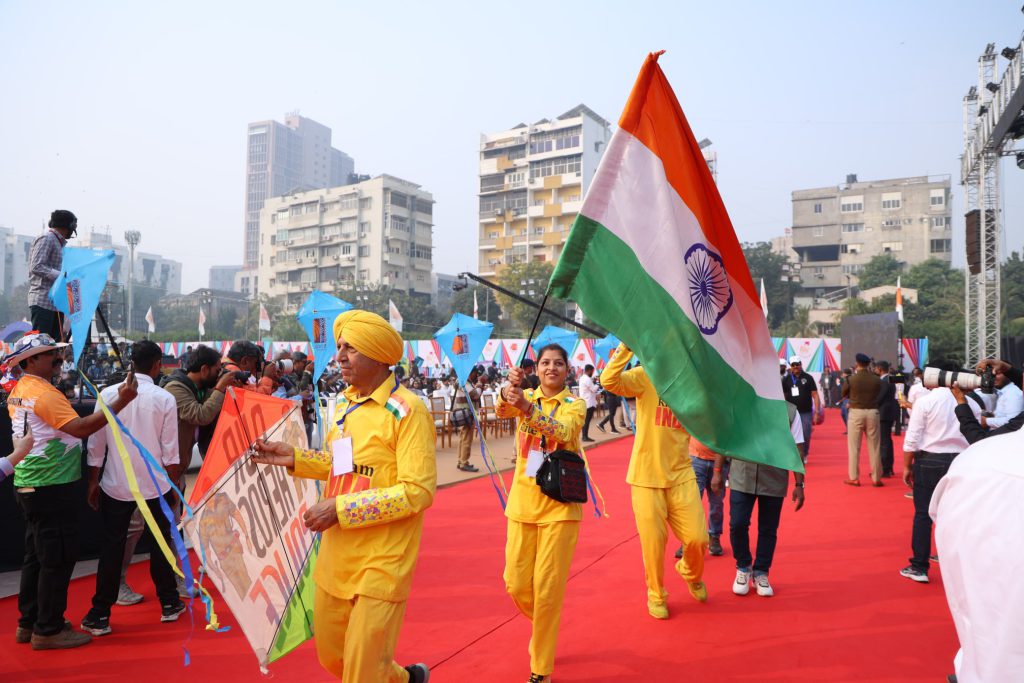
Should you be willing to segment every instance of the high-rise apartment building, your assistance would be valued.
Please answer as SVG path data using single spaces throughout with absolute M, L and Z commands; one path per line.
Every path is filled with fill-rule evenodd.
M 793 191 L 792 196 L 793 223 L 791 248 L 799 257 L 803 294 L 817 299 L 839 289 L 858 284 L 858 276 L 865 264 L 877 255 L 889 253 L 906 268 L 931 258 L 952 261 L 952 235 L 949 176 L 923 176 L 874 181 L 858 181 L 856 175 L 850 175 L 843 185 Z
M 294 113 L 286 114 L 284 124 L 271 120 L 257 122 L 248 124 L 243 267 L 254 270 L 257 266 L 260 213 L 265 201 L 269 198 L 299 191 L 345 185 L 354 171 L 354 160 L 343 152 L 331 147 L 331 129 L 317 122 Z
M 282 298 L 287 310 L 295 310 L 314 288 L 329 292 L 363 285 L 384 285 L 430 299 L 432 262 L 433 196 L 418 185 L 389 175 L 382 175 L 355 184 L 296 193 L 268 199 L 261 215 L 258 264 L 259 292 Z
M 13 228 L 5 227 L 0 227 L 0 293 L 9 294 L 17 287 L 27 282 L 28 278 L 28 266 L 30 250 L 35 237 L 16 234 Z
M 529 261 L 557 261 L 573 221 L 611 135 L 610 123 L 582 104 L 552 120 L 543 119 L 532 125 L 520 124 L 508 130 L 481 136 L 479 163 L 479 247 L 478 272 L 485 276 L 495 276 L 504 266 Z
M 209 281 L 208 285 L 210 289 L 224 291 L 237 291 L 235 288 L 235 277 L 243 268 L 237 265 L 216 265 L 209 268 Z

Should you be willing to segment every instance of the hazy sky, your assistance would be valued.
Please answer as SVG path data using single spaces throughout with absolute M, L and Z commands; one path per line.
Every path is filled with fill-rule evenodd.
M 665 48 L 661 63 L 698 137 L 709 137 L 719 155 L 719 185 L 741 241 L 769 239 L 791 224 L 790 191 L 841 183 L 849 172 L 864 180 L 928 174 L 953 176 L 956 261 L 963 263 L 963 201 L 958 158 L 962 148 L 961 97 L 977 79 L 977 58 L 987 42 L 1016 46 L 1024 23 L 1019 1 L 823 2 L 365 2 L 0 2 L 0 224 L 34 235 L 54 208 L 75 210 L 82 228 L 108 225 L 119 242 L 129 227 L 143 231 L 141 248 L 184 261 L 184 291 L 207 285 L 209 265 L 241 262 L 246 124 L 295 110 L 334 129 L 334 146 L 353 156 L 360 173 L 388 173 L 419 183 L 435 196 L 434 268 L 442 273 L 476 269 L 478 134 L 558 115 L 581 102 L 615 122 L 647 52 Z M 1024 172 L 1004 162 L 1007 249 L 1020 249 L 1024 234 Z

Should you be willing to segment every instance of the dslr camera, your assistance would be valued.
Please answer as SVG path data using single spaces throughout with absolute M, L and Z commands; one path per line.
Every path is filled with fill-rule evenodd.
M 930 389 L 938 387 L 950 387 L 956 384 L 961 389 L 966 392 L 978 390 L 986 394 L 991 394 L 995 392 L 994 375 L 991 366 L 986 366 L 984 372 L 980 375 L 970 371 L 960 371 L 944 370 L 933 367 L 925 367 L 923 375 L 923 383 L 926 388 Z

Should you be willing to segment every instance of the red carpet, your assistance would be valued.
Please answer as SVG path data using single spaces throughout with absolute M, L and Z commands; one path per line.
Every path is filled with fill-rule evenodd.
M 725 533 L 726 556 L 707 560 L 705 576 L 711 596 L 707 604 L 693 602 L 666 555 L 670 619 L 661 623 L 647 616 L 641 563 L 624 476 L 631 438 L 597 448 L 590 453 L 595 476 L 608 501 L 610 519 L 585 518 L 566 598 L 554 681 L 643 681 L 688 679 L 730 681 L 940 681 L 951 670 L 957 643 L 936 567 L 930 585 L 919 585 L 897 575 L 908 560 L 912 504 L 900 479 L 887 480 L 884 489 L 844 487 L 846 452 L 838 411 L 830 410 L 827 423 L 815 430 L 808 474 L 807 505 L 798 514 L 786 503 L 771 577 L 776 597 L 736 596 L 730 592 L 734 570 Z M 484 478 L 439 491 L 435 507 L 428 512 L 420 560 L 398 652 L 399 662 L 424 661 L 433 667 L 432 682 L 521 682 L 528 678 L 529 623 L 516 612 L 501 582 L 505 524 L 490 484 Z M 140 606 L 114 608 L 111 623 L 114 633 L 75 651 L 37 652 L 13 642 L 17 600 L 0 600 L 0 622 L 8 625 L 0 661 L 0 680 L 7 682 L 40 680 L 95 681 L 118 674 L 128 680 L 261 680 L 255 658 L 238 628 L 224 634 L 207 633 L 198 625 L 188 646 L 193 664 L 183 669 L 181 646 L 189 631 L 188 621 L 162 625 L 144 564 L 132 567 L 131 584 L 148 596 Z M 270 667 L 278 680 L 327 681 L 310 643 Z M 92 579 L 73 581 L 68 616 L 76 625 L 88 608 Z M 230 613 L 222 612 L 223 622 L 234 623 Z

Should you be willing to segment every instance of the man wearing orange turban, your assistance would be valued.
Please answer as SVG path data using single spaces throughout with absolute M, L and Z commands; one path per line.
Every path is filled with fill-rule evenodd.
M 327 480 L 324 499 L 303 515 L 309 530 L 324 533 L 313 577 L 316 587 L 313 627 L 319 661 L 332 675 L 350 683 L 422 683 L 429 679 L 429 670 L 421 663 L 402 668 L 393 658 L 420 544 L 424 510 L 431 505 L 436 488 L 435 438 L 433 421 L 424 404 L 398 381 L 391 369 L 403 355 L 403 340 L 387 321 L 371 312 L 354 310 L 340 315 L 333 326 L 338 349 L 336 358 L 348 387 L 341 396 L 322 451 L 300 450 L 280 442 L 257 442 L 256 462 L 288 466 L 291 475 Z

